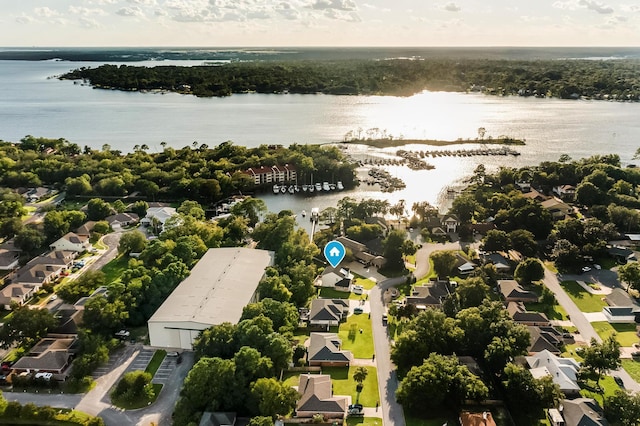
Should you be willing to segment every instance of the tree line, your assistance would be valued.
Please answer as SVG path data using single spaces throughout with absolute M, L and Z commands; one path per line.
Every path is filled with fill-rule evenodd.
M 638 100 L 640 95 L 639 61 L 633 60 L 513 60 L 431 58 L 420 60 L 397 59 L 381 60 L 310 60 L 234 62 L 218 66 L 196 66 L 192 67 L 170 66 L 147 67 L 124 65 L 102 65 L 96 68 L 83 67 L 62 75 L 60 79 L 87 80 L 95 87 L 125 90 L 162 90 L 193 94 L 200 97 L 227 96 L 236 93 L 281 93 L 351 95 L 411 95 L 424 90 L 451 91 L 478 90 L 489 94 L 553 97 L 568 99 L 583 96 L 596 99 Z

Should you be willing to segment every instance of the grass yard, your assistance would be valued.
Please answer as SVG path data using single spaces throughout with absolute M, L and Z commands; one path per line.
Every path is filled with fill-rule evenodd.
M 144 371 L 148 373 L 153 377 L 160 366 L 166 355 L 166 350 L 156 350 L 152 358 Z
M 143 408 L 148 406 L 155 402 L 160 393 L 163 386 L 162 384 L 152 384 L 154 393 L 154 395 L 152 398 L 148 398 L 146 395 L 136 399 L 128 400 L 112 400 L 113 404 L 120 408 L 126 410 L 130 410 Z
M 383 426 L 383 422 L 382 418 L 368 417 L 352 417 L 346 419 L 346 426 Z
M 127 269 L 129 260 L 127 257 L 119 256 L 114 259 L 102 267 L 101 271 L 106 275 L 106 283 L 110 284 L 119 280 L 123 272 Z
M 629 359 L 626 359 L 622 360 L 622 366 L 627 373 L 637 382 L 640 382 L 640 362 Z
M 340 324 L 338 333 L 342 343 L 342 349 L 351 351 L 355 358 L 366 358 L 370 359 L 374 353 L 374 349 L 371 320 L 368 318 L 368 314 L 355 314 L 348 317 L 346 322 Z
M 528 311 L 544 313 L 551 320 L 568 320 L 566 311 L 563 307 L 558 304 L 553 305 L 549 305 L 545 304 L 538 302 L 540 303 L 526 303 L 525 306 Z
M 544 266 L 550 271 L 556 274 L 558 273 L 558 271 L 553 262 L 547 261 L 545 263 L 544 261 Z
M 370 279 L 354 274 L 355 278 L 354 284 L 362 286 L 362 287 L 367 290 L 371 290 L 374 286 L 375 287 L 376 283 Z
M 565 281 L 561 283 L 562 287 L 582 312 L 600 312 L 603 307 L 607 306 L 606 302 L 602 300 L 603 296 L 601 295 L 594 295 L 589 293 L 574 281 Z
M 610 324 L 607 322 L 593 322 L 592 325 L 600 337 L 604 340 L 614 333 L 616 333 L 616 340 L 624 347 L 629 347 L 638 342 L 638 338 L 636 335 L 636 329 L 635 324 Z
M 358 398 L 356 387 L 357 383 L 353 379 L 353 375 L 357 367 L 352 366 L 347 369 L 346 367 L 322 367 L 322 374 L 328 374 L 332 377 L 333 395 L 351 395 L 352 399 L 352 403 L 356 404 L 356 399 L 361 404 L 367 407 L 374 407 L 379 400 L 379 394 L 377 378 L 377 369 L 374 367 L 366 367 L 369 373 L 366 379 L 363 383 L 364 387 Z
M 295 329 L 292 339 L 296 341 L 299 345 L 303 345 L 305 341 L 309 338 L 310 332 L 306 330 L 302 329 L 297 329 L 296 331 Z
M 604 376 L 604 378 L 600 381 L 600 385 L 604 391 L 604 397 L 612 396 L 616 390 L 620 389 L 611 376 Z M 603 394 L 591 390 L 583 389 L 579 392 L 583 397 L 595 399 L 602 408 L 604 406 L 603 401 Z M 595 382 L 591 380 L 588 380 L 587 384 L 595 389 Z

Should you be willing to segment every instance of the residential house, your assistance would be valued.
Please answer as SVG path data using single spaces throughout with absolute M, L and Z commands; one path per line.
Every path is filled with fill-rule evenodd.
M 485 264 L 493 264 L 498 272 L 509 272 L 512 268 L 510 260 L 502 254 L 498 252 L 492 252 L 488 253 L 484 252 L 479 255 L 484 265 Z
M 608 249 L 608 254 L 613 257 L 619 262 L 624 264 L 629 260 L 635 260 L 635 255 L 634 251 L 628 248 L 623 247 L 619 246 L 613 246 Z
M 516 302 L 512 301 L 507 303 L 507 310 L 509 313 L 511 318 L 517 323 L 529 326 L 550 326 L 550 321 L 544 313 L 536 312 L 530 312 L 526 310 L 526 308 L 522 302 Z
M 52 192 L 49 188 L 41 187 L 37 187 L 35 188 L 31 188 L 22 195 L 29 203 L 34 203 L 46 198 L 52 194 Z
M 321 414 L 329 418 L 343 418 L 350 401 L 350 396 L 333 396 L 331 378 L 329 375 L 317 374 L 301 374 L 299 380 L 298 391 L 301 395 L 296 407 L 296 417 L 301 418 L 310 418 L 317 414 Z
M 640 305 L 636 303 L 630 295 L 620 288 L 616 288 L 609 294 L 605 296 L 605 300 L 609 306 L 604 307 L 602 311 L 609 323 L 635 323 L 636 319 L 640 319 Z
M 70 365 L 74 355 L 78 351 L 77 336 L 60 336 L 48 335 L 31 348 L 28 354 L 20 358 L 11 368 L 17 373 L 26 372 L 49 372 L 54 374 L 54 378 L 64 380 L 67 370 Z
M 342 343 L 337 334 L 333 333 L 310 333 L 310 341 L 308 351 L 307 359 L 310 366 L 333 366 L 348 367 L 353 360 L 353 354 L 349 351 L 340 349 Z
M 204 412 L 199 423 L 199 426 L 232 426 L 236 425 L 237 417 L 235 412 Z
M 577 382 L 577 374 L 581 365 L 575 359 L 571 358 L 562 358 L 555 355 L 548 350 L 544 350 L 531 356 L 525 357 L 530 369 L 530 371 L 534 378 L 539 378 L 547 376 L 551 376 L 554 383 L 558 384 L 561 390 L 566 396 L 575 395 L 579 395 L 580 388 Z
M 435 280 L 437 281 L 432 281 L 425 285 L 418 285 L 414 287 L 412 294 L 406 297 L 406 303 L 415 306 L 419 309 L 435 308 L 440 309 L 445 299 L 451 295 L 452 286 L 448 280 Z
M 503 295 L 504 299 L 508 302 L 538 302 L 538 296 L 534 293 L 530 291 L 525 290 L 517 281 L 513 280 L 498 280 L 497 284 L 499 292 Z
M 348 300 L 338 299 L 312 299 L 309 315 L 309 326 L 338 326 L 343 319 L 346 319 L 349 311 L 349 304 Z
M 50 329 L 49 332 L 53 334 L 64 334 L 68 335 L 77 334 L 82 324 L 82 319 L 84 310 L 68 304 L 63 304 L 55 311 L 55 315 L 58 320 L 58 325 L 54 328 Z
M 25 284 L 33 286 L 38 291 L 42 285 L 54 282 L 60 275 L 63 270 L 66 269 L 66 265 L 58 265 L 47 263 L 38 263 L 32 264 L 28 263 L 9 278 L 12 284 Z
M 575 197 L 576 191 L 576 187 L 572 185 L 568 185 L 560 185 L 552 187 L 552 192 L 554 193 L 563 200 L 573 201 Z
M 316 281 L 316 285 L 322 287 L 333 288 L 338 291 L 349 292 L 351 291 L 352 283 L 354 276 L 348 268 L 339 268 L 327 267 Z
M 530 192 L 532 190 L 531 183 L 526 181 L 516 181 L 515 184 L 521 192 L 526 193 Z
M 457 228 L 460 224 L 460 222 L 457 216 L 458 215 L 451 214 L 450 215 L 446 215 L 442 216 L 441 223 L 444 229 L 447 233 L 453 233 L 457 232 Z
M 364 244 L 349 238 L 342 236 L 340 236 L 335 239 L 339 242 L 342 243 L 344 247 L 352 251 L 354 255 L 359 252 L 366 252 L 368 247 Z
M 14 303 L 22 306 L 32 297 L 35 292 L 35 288 L 32 286 L 24 284 L 10 284 L 0 289 L 0 305 L 6 310 L 11 310 L 11 305 Z
M 0 270 L 11 270 L 16 268 L 19 266 L 19 262 L 20 252 L 18 251 L 13 251 L 4 249 L 0 249 Z
M 76 234 L 72 232 L 69 232 L 56 241 L 50 245 L 50 250 L 58 250 L 79 252 L 83 252 L 87 250 L 91 247 L 88 236 L 81 236 Z
M 534 326 L 526 326 L 530 334 L 530 344 L 528 348 L 528 353 L 532 354 L 546 350 L 556 355 L 561 355 L 561 350 L 559 349 L 563 342 L 562 335 L 554 328 L 550 326 L 546 327 Z
M 94 227 L 95 227 L 96 221 L 87 221 L 76 230 L 75 233 L 80 236 L 83 236 L 90 237 Z
M 560 409 L 559 411 L 564 419 L 564 426 L 608 426 L 609 424 L 607 420 L 604 416 L 603 411 L 595 400 L 590 398 L 578 398 L 570 400 L 566 399 L 561 402 Z M 552 426 L 557 426 L 557 425 L 552 423 Z
M 142 225 L 147 226 L 153 225 L 154 223 L 157 224 L 159 231 L 163 231 L 162 230 L 166 221 L 177 213 L 175 208 L 165 206 L 163 207 L 150 207 L 147 211 L 146 216 L 140 222 Z
M 70 268 L 72 265 L 74 260 L 77 256 L 77 252 L 72 251 L 60 250 L 55 250 L 50 252 L 36 257 L 29 261 L 25 266 L 26 267 L 37 265 L 50 265 L 61 266 L 64 268 Z
M 427 220 L 426 225 L 432 235 L 437 236 L 445 236 L 451 233 L 457 232 L 460 221 L 456 214 L 450 214 L 448 215 L 439 215 L 436 217 L 432 217 Z
M 473 413 L 466 411 L 460 413 L 459 421 L 461 426 L 496 426 L 496 423 L 492 416 L 491 411 L 484 411 L 480 413 Z
M 109 216 L 105 219 L 111 227 L 115 229 L 121 227 L 131 226 L 139 222 L 139 216 L 135 213 L 130 213 L 124 212 L 126 213 L 120 213 L 113 215 Z
M 547 200 L 541 202 L 542 207 L 548 211 L 551 215 L 554 220 L 562 220 L 574 213 L 574 209 L 559 198 L 554 197 Z
M 538 202 L 542 202 L 548 200 L 550 197 L 547 196 L 534 189 L 530 191 L 522 194 L 523 197 L 526 198 L 534 200 Z

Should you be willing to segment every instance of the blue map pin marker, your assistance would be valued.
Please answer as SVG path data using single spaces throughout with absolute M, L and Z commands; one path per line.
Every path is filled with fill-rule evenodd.
M 325 257 L 332 267 L 336 268 L 344 258 L 346 254 L 346 250 L 343 244 L 338 241 L 334 240 L 326 244 L 324 248 L 324 253 Z

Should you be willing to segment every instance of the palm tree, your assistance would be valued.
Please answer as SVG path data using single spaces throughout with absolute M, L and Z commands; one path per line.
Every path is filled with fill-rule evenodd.
M 367 379 L 368 372 L 367 368 L 362 366 L 360 366 L 355 369 L 354 375 L 353 373 L 353 378 L 358 384 L 358 386 L 361 390 L 363 386 L 363 381 Z

